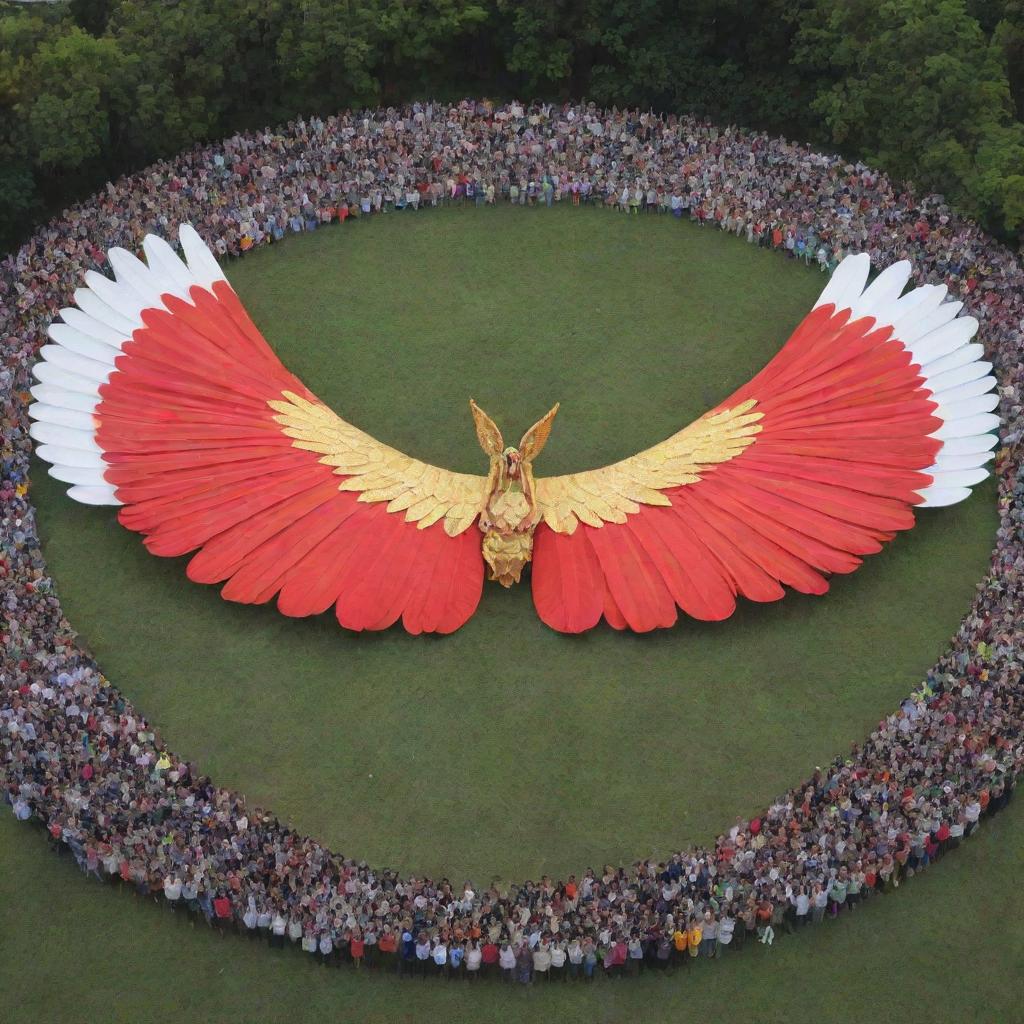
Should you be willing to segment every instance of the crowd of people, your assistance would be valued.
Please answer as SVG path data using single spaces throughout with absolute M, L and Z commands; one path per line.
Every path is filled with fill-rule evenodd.
M 1020 467 L 1024 412 L 1024 274 L 1016 258 L 933 196 L 920 197 L 875 171 L 779 138 L 679 117 L 582 105 L 492 105 L 468 101 L 450 107 L 427 103 L 306 120 L 201 146 L 119 181 L 49 222 L 0 265 L 0 579 L 1 583 L 0 778 L 4 799 L 17 819 L 42 823 L 55 845 L 97 878 L 118 880 L 198 921 L 299 948 L 323 962 L 471 979 L 489 974 L 523 982 L 679 968 L 853 909 L 902 883 L 969 838 L 986 817 L 1009 802 L 1024 759 L 1024 487 Z M 354 216 L 407 212 L 450 203 L 588 204 L 688 218 L 829 268 L 850 251 L 868 251 L 876 268 L 908 257 L 918 282 L 943 282 L 981 322 L 979 335 L 998 374 L 1003 424 L 997 458 L 999 524 L 991 567 L 948 650 L 915 691 L 862 742 L 706 846 L 557 880 L 546 877 L 500 890 L 376 869 L 327 849 L 212 781 L 166 748 L 154 727 L 102 673 L 65 618 L 40 548 L 30 489 L 27 405 L 31 365 L 50 323 L 89 269 L 104 269 L 104 252 L 115 244 L 136 251 L 148 231 L 175 242 L 177 224 L 190 221 L 225 258 Z

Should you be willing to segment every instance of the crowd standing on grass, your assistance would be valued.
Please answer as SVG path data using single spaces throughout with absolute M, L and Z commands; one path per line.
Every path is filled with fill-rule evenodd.
M 114 879 L 214 927 L 301 949 L 321 961 L 470 979 L 491 975 L 519 982 L 678 969 L 851 911 L 898 886 L 971 837 L 984 818 L 1008 803 L 1024 760 L 1024 481 L 1022 477 L 1024 274 L 1015 257 L 932 196 L 919 197 L 872 169 L 778 138 L 679 117 L 582 105 L 492 105 L 468 101 L 450 107 L 424 103 L 299 121 L 201 146 L 121 180 L 50 222 L 0 265 L 0 503 L 0 640 L 0 783 L 15 818 L 43 824 L 53 843 L 96 879 Z M 942 282 L 982 322 L 979 336 L 998 372 L 1003 425 L 997 454 L 999 524 L 991 567 L 948 650 L 913 693 L 867 737 L 749 820 L 739 820 L 711 844 L 649 860 L 496 889 L 380 870 L 326 849 L 168 751 L 154 728 L 102 674 L 65 618 L 43 559 L 29 489 L 28 391 L 31 365 L 50 323 L 89 269 L 103 269 L 105 250 L 117 244 L 136 251 L 148 231 L 175 242 L 177 224 L 190 221 L 224 258 L 350 218 L 452 204 L 597 205 L 625 214 L 684 217 L 830 269 L 848 252 L 868 251 L 877 267 L 908 257 L 918 282 Z

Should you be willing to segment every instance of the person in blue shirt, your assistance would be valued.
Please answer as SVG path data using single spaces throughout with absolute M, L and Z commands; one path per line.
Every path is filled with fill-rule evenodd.
M 464 960 L 465 950 L 461 944 L 452 944 L 448 952 L 449 962 L 449 977 L 454 978 L 460 976 L 460 969 Z
M 404 928 L 401 937 L 401 944 L 397 961 L 397 969 L 400 974 L 411 974 L 413 969 L 416 958 L 416 941 L 411 929 Z

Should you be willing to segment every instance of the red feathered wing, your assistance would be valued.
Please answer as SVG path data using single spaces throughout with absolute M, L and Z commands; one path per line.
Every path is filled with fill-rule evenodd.
M 555 630 L 580 633 L 604 618 L 612 627 L 643 632 L 675 623 L 678 609 L 699 620 L 722 620 L 733 613 L 738 595 L 759 602 L 781 599 L 787 586 L 804 593 L 824 594 L 831 574 L 849 573 L 899 531 L 914 525 L 913 507 L 926 499 L 941 505 L 964 497 L 962 485 L 986 475 L 979 467 L 995 438 L 976 434 L 993 420 L 976 411 L 994 404 L 977 398 L 988 365 L 949 356 L 952 335 L 972 335 L 971 325 L 940 312 L 938 329 L 926 322 L 923 343 L 946 354 L 931 362 L 896 336 L 890 319 L 900 319 L 895 295 L 875 296 L 876 315 L 852 315 L 849 294 L 814 308 L 766 368 L 713 411 L 729 410 L 753 398 L 761 429 L 748 446 L 727 461 L 701 468 L 700 480 L 661 491 L 669 505 L 642 505 L 622 523 L 578 524 L 571 535 L 542 524 L 536 532 L 532 571 L 533 598 L 541 619 Z M 943 402 L 944 394 L 960 401 L 956 408 Z M 943 477 L 957 488 L 936 486 Z
M 79 342 L 61 330 L 62 352 L 50 353 L 48 364 L 59 368 L 59 379 L 45 372 L 47 400 L 66 413 L 61 424 L 39 423 L 53 459 L 59 458 L 80 485 L 70 490 L 79 500 L 120 504 L 119 522 L 144 536 L 147 549 L 160 557 L 194 553 L 186 572 L 199 583 L 223 583 L 224 598 L 243 603 L 265 603 L 276 596 L 280 611 L 293 617 L 319 614 L 334 606 L 339 623 L 352 630 L 381 630 L 400 620 L 408 632 L 451 632 L 466 622 L 478 605 L 484 578 L 479 529 L 470 528 L 452 537 L 441 520 L 423 529 L 380 501 L 359 501 L 362 491 L 340 489 L 349 477 L 288 437 L 269 402 L 281 400 L 284 391 L 315 404 L 317 400 L 278 360 L 211 259 L 205 269 L 198 249 L 187 269 L 163 243 L 150 257 L 150 267 L 125 254 L 111 259 L 120 278 L 108 295 L 108 321 L 120 323 L 121 341 L 110 329 L 111 358 Z M 100 339 L 102 323 L 65 313 L 65 321 L 94 332 L 81 338 Z M 90 382 L 93 410 L 76 413 L 73 399 L 84 396 Z M 90 316 L 104 311 L 90 302 Z

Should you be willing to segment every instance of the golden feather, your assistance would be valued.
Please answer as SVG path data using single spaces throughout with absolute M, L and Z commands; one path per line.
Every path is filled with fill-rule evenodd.
M 388 512 L 404 513 L 404 519 L 424 528 L 444 518 L 444 529 L 450 536 L 457 536 L 473 525 L 487 495 L 486 477 L 454 472 L 430 465 L 391 448 L 343 420 L 322 403 L 309 401 L 289 391 L 283 391 L 282 399 L 268 402 L 276 414 L 274 418 L 296 447 L 321 454 L 321 463 L 334 467 L 334 472 L 347 478 L 339 482 L 339 490 L 359 492 L 359 500 L 365 502 L 388 502 Z M 477 430 L 480 437 L 481 426 L 478 418 Z
M 757 400 L 750 399 L 732 408 L 703 416 L 663 442 L 621 461 L 602 468 L 563 476 L 538 478 L 536 482 L 538 507 L 547 525 L 556 532 L 572 534 L 580 521 L 592 526 L 625 522 L 628 514 L 638 511 L 640 504 L 667 505 L 671 503 L 661 492 L 667 489 L 697 482 L 708 468 L 732 459 L 755 440 L 763 414 L 753 411 Z

